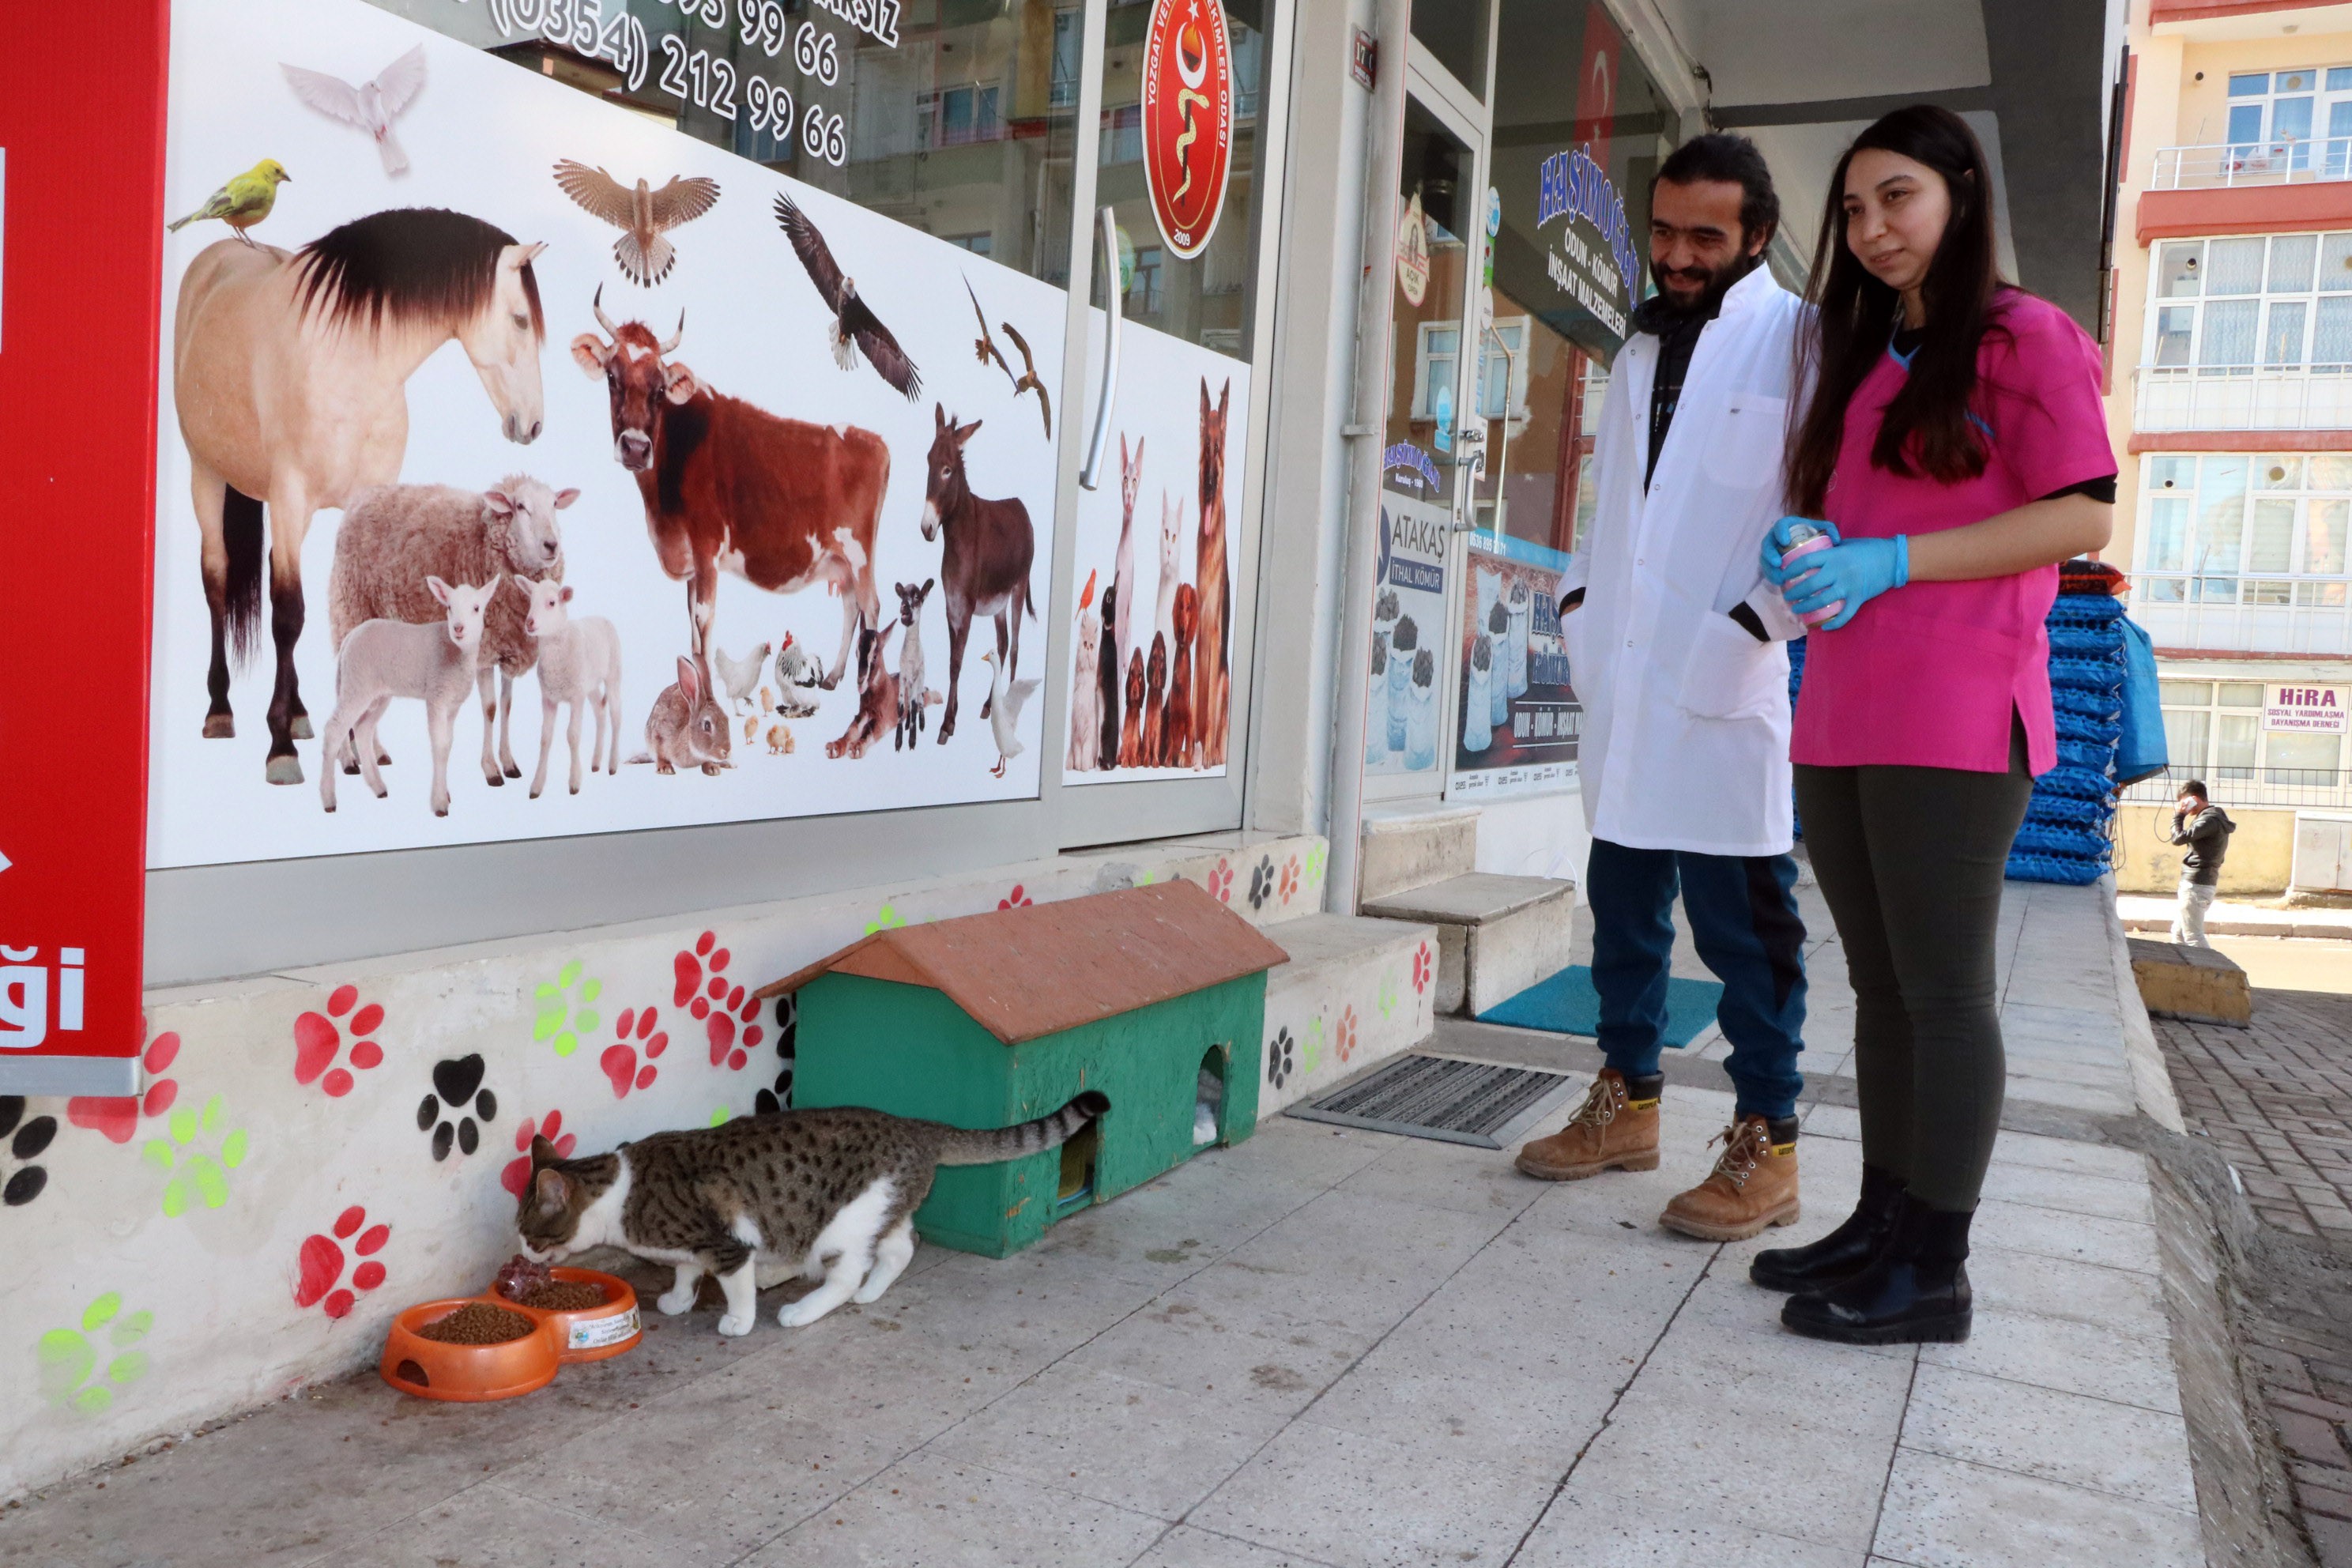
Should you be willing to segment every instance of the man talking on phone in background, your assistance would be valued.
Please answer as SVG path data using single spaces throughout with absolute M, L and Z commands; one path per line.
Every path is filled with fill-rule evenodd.
M 1684 143 L 1661 164 L 1651 191 L 1650 260 L 1659 292 L 1640 305 L 1611 376 L 1594 446 L 1597 507 L 1588 538 L 1559 583 L 1562 632 L 1575 689 L 1586 710 L 1581 752 L 1582 804 L 1592 841 L 1584 888 L 1594 922 L 1592 965 L 1605 1065 L 1564 1130 L 1522 1147 L 1517 1167 L 1531 1176 L 1561 1181 L 1659 1167 L 1660 1061 L 1678 889 L 1699 956 L 1725 986 L 1717 1016 L 1732 1047 L 1727 1065 L 1738 1109 L 1710 1174 L 1669 1202 L 1659 1221 L 1669 1229 L 1708 1240 L 1742 1239 L 1799 1216 L 1795 1102 L 1804 1009 L 1803 929 L 1794 899 L 1787 640 L 1804 631 L 1759 571 L 1759 548 L 1783 506 L 1783 456 L 1801 302 L 1777 284 L 1762 261 L 1780 216 L 1763 157 L 1747 138 L 1717 132 Z

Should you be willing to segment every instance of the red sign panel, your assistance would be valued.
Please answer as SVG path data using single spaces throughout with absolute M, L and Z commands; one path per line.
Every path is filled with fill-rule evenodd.
M 1590 0 L 1585 22 L 1580 71 L 1576 98 L 1576 114 L 1570 145 L 1584 147 L 1595 163 L 1607 170 L 1620 91 L 1621 64 L 1625 42 L 1601 0 Z
M 0 97 L 0 1094 L 124 1094 L 135 1090 L 140 1035 L 145 799 L 167 7 L 163 0 L 92 0 L 74 25 L 15 28 L 10 89 Z
M 1167 247 L 1181 259 L 1197 257 L 1212 238 L 1223 205 L 1231 163 L 1235 90 L 1232 53 L 1220 0 L 1155 0 L 1146 40 L 1140 106 L 1147 183 L 1156 222 Z

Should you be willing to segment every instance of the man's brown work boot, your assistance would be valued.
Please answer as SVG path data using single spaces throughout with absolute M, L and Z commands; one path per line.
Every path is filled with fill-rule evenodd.
M 1777 1126 L 1760 1114 L 1741 1118 L 1719 1135 L 1726 1146 L 1708 1178 L 1672 1199 L 1659 1219 L 1667 1229 L 1706 1241 L 1736 1241 L 1756 1237 L 1769 1226 L 1793 1224 L 1800 1216 L 1799 1181 L 1794 1117 Z
M 1526 1143 L 1516 1157 L 1517 1169 L 1533 1177 L 1553 1181 L 1583 1179 L 1610 1169 L 1653 1171 L 1660 1164 L 1658 1108 L 1663 1075 L 1650 1075 L 1631 1083 L 1614 1068 L 1603 1068 L 1596 1077 L 1584 1101 L 1560 1132 Z

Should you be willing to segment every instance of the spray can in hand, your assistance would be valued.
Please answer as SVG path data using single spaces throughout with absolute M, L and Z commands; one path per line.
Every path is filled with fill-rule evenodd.
M 1792 572 L 1794 564 L 1800 558 L 1817 553 L 1833 547 L 1836 542 L 1831 534 L 1824 530 L 1800 522 L 1788 531 L 1792 542 L 1780 559 L 1784 572 Z M 1800 618 L 1807 626 L 1817 626 L 1838 615 L 1843 609 L 1843 600 L 1837 600 L 1802 615 Z

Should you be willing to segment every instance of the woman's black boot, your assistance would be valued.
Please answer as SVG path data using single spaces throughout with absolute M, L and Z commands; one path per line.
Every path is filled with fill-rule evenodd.
M 1865 1163 L 1863 1168 L 1862 1190 L 1855 1212 L 1822 1238 L 1805 1246 L 1760 1251 L 1750 1262 L 1750 1280 L 1766 1289 L 1793 1293 L 1822 1290 L 1854 1277 L 1868 1266 L 1893 1230 L 1904 1188 L 1900 1181 L 1887 1172 Z
M 1951 1213 L 1933 1210 L 1907 1192 L 1902 1194 L 1895 1226 L 1885 1247 L 1860 1275 L 1827 1289 L 1794 1296 L 1782 1307 L 1782 1325 L 1808 1337 L 1859 1345 L 1966 1341 L 1971 1323 L 1971 1294 L 1964 1266 L 1972 1212 Z

